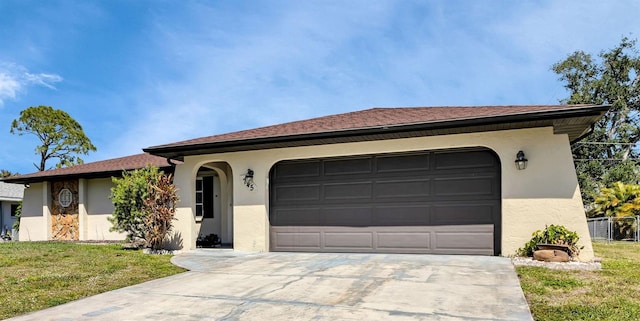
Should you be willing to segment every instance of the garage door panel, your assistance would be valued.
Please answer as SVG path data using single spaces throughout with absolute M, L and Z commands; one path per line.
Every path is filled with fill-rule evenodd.
M 370 250 L 374 248 L 373 239 L 373 231 L 345 231 L 343 232 L 324 232 L 324 248 L 327 249 L 339 250 L 354 249 L 359 249 Z
M 395 232 L 389 231 L 385 232 L 383 231 L 377 233 L 377 249 L 383 249 L 390 250 L 390 251 L 403 249 L 408 250 L 425 250 L 430 248 L 431 232 L 427 231 L 416 232 L 399 231 Z
M 298 207 L 294 209 L 285 208 L 285 209 L 272 208 L 271 224 L 279 226 L 317 226 L 322 225 L 321 217 L 321 207 L 310 208 Z
M 431 225 L 456 225 L 479 224 L 492 224 L 494 220 L 494 214 L 496 210 L 496 204 L 469 204 L 465 205 L 461 204 L 443 204 L 439 205 L 434 205 L 431 209 Z
M 277 179 L 298 178 L 306 177 L 304 178 L 317 177 L 320 175 L 320 166 L 321 162 L 318 160 L 312 160 L 310 161 L 298 162 L 294 162 L 284 163 L 278 167 L 274 174 Z
M 360 174 L 371 173 L 373 170 L 372 159 L 368 157 L 364 158 L 350 158 L 346 159 L 324 160 L 324 175 L 347 175 Z
M 273 234 L 272 233 L 271 242 L 275 243 L 278 248 L 305 248 L 311 250 L 316 250 L 316 251 L 321 249 L 321 231 L 311 231 L 307 232 L 301 231 L 291 231 L 289 232 L 281 232 Z
M 406 154 L 408 155 L 377 156 L 377 173 L 390 173 L 399 174 L 403 172 L 413 173 L 417 171 L 427 171 L 430 167 L 430 154 Z
M 436 152 L 434 157 L 435 159 L 435 170 L 450 169 L 476 169 L 486 167 L 492 168 L 496 166 L 495 156 L 485 151 L 466 151 L 462 152 Z
M 430 186 L 431 182 L 430 179 L 420 179 L 410 178 L 412 179 L 396 180 L 380 180 L 375 182 L 374 189 L 374 194 L 376 199 L 388 198 L 392 198 L 396 199 L 400 198 L 421 197 L 428 197 L 430 193 Z
M 299 202 L 302 201 L 319 201 L 321 194 L 321 186 L 318 184 L 296 184 L 294 185 L 283 185 L 279 186 L 273 190 L 274 195 L 276 201 L 295 201 Z
M 376 206 L 373 210 L 373 221 L 376 226 L 402 226 L 425 225 L 430 225 L 430 213 L 431 207 L 427 205 L 416 205 L 412 206 L 403 204 L 399 204 L 394 206 Z
M 356 200 L 371 199 L 373 186 L 372 188 L 373 182 L 371 181 L 363 181 L 359 182 L 352 182 L 336 183 L 324 184 L 324 199 L 329 200 Z
M 372 208 L 369 206 L 365 206 L 361 207 L 329 207 L 323 208 L 321 216 L 323 222 L 319 225 L 334 226 L 369 226 L 373 224 L 372 217 Z
M 433 194 L 436 196 L 464 196 L 469 195 L 480 196 L 484 195 L 489 196 L 494 194 L 494 177 L 473 177 L 471 178 L 467 177 L 465 178 L 436 178 L 433 182 Z
M 434 235 L 435 239 L 434 245 L 434 249 L 441 250 L 463 250 L 468 249 L 484 251 L 493 254 L 493 226 L 487 224 L 486 229 L 476 226 L 456 226 L 455 229 L 451 229 L 436 231 Z

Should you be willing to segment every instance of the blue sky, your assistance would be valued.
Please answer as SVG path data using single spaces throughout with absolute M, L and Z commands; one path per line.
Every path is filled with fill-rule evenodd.
M 32 136 L 10 135 L 10 123 L 28 106 L 47 105 L 64 110 L 79 121 L 99 151 L 83 157 L 87 162 L 139 153 L 144 147 L 273 124 L 376 107 L 464 105 L 553 104 L 567 95 L 550 66 L 578 49 L 595 54 L 618 44 L 622 36 L 640 39 L 640 1 L 577 0 L 573 1 L 437 1 L 433 0 L 357 1 L 127 1 L 121 0 L 55 1 L 1 0 L 0 11 L 0 168 L 25 174 L 36 170 L 32 164 L 39 160 L 33 151 L 38 141 Z

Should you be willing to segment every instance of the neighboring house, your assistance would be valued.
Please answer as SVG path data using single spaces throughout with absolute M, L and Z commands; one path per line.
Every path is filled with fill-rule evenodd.
M 16 212 L 20 203 L 23 199 L 24 187 L 22 184 L 13 184 L 2 182 L 0 180 L 0 235 L 10 234 L 14 223 L 16 219 Z
M 378 108 L 317 118 L 150 147 L 143 151 L 176 162 L 174 180 L 180 197 L 170 247 L 193 249 L 199 235 L 216 234 L 235 249 L 247 251 L 358 252 L 510 255 L 530 239 L 532 232 L 549 224 L 560 224 L 579 233 L 583 248 L 580 259 L 591 260 L 593 255 L 569 143 L 587 135 L 591 126 L 607 112 L 610 106 L 587 105 L 507 106 Z M 31 183 L 24 201 L 35 204 L 24 210 L 20 239 L 51 239 L 52 212 L 48 207 L 57 190 L 52 180 L 80 181 L 79 203 L 107 202 L 108 180 L 95 189 L 90 179 L 65 173 L 55 177 L 44 171 L 39 176 L 27 175 L 14 178 L 12 182 Z M 97 225 L 89 221 L 83 224 L 88 231 L 79 235 L 89 239 L 101 236 L 90 231 Z M 100 220 L 103 232 L 109 207 L 104 204 Z M 518 158 L 526 168 L 515 166 Z M 93 163 L 79 166 L 91 168 Z

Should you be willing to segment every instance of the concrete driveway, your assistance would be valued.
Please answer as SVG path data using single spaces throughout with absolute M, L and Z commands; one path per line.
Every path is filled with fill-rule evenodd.
M 299 320 L 532 320 L 515 272 L 509 259 L 494 257 L 386 254 L 314 254 L 292 253 L 245 253 L 222 250 L 198 250 L 175 256 L 173 262 L 192 271 L 109 292 L 12 319 L 15 320 Z

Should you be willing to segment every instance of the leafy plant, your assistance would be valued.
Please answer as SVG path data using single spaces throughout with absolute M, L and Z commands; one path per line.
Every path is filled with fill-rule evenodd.
M 616 182 L 609 188 L 603 188 L 595 200 L 593 209 L 586 214 L 592 217 L 598 217 L 602 216 L 620 218 L 632 218 L 640 214 L 640 185 L 630 184 L 625 184 L 621 182 Z M 637 226 L 634 220 L 626 219 L 614 220 L 617 238 L 629 238 L 636 230 Z
M 14 229 L 17 231 L 19 231 L 20 227 L 20 223 L 22 208 L 22 201 L 20 201 L 18 206 L 15 212 L 15 221 L 13 222 L 12 229 Z
M 110 230 L 127 233 L 127 239 L 130 241 L 145 239 L 145 222 L 144 220 L 146 215 L 144 201 L 148 196 L 148 184 L 155 184 L 160 174 L 157 167 L 148 166 L 144 168 L 131 171 L 124 171 L 121 178 L 113 178 L 112 180 L 115 186 L 111 190 L 110 198 L 114 206 L 113 216 L 108 219 L 113 225 Z
M 144 240 L 146 245 L 156 250 L 162 247 L 164 239 L 171 230 L 174 217 L 176 203 L 178 202 L 177 189 L 173 184 L 171 176 L 166 176 L 154 166 L 147 167 L 129 172 L 125 171 L 122 178 L 113 178 L 114 186 L 111 190 L 111 199 L 114 205 L 114 214 L 108 219 L 114 226 L 109 230 L 127 233 L 128 240 L 133 241 Z
M 157 250 L 161 248 L 166 237 L 172 228 L 172 221 L 174 218 L 176 204 L 179 199 L 177 195 L 177 188 L 172 183 L 172 176 L 160 175 L 157 179 L 156 184 L 148 184 L 148 195 L 144 202 L 146 214 L 144 218 L 145 228 L 145 240 L 152 249 Z
M 526 243 L 524 247 L 517 250 L 517 254 L 523 256 L 532 256 L 534 251 L 537 250 L 537 244 L 545 244 L 564 245 L 568 246 L 571 256 L 577 256 L 579 253 L 582 247 L 578 247 L 577 244 L 579 237 L 577 233 L 569 230 L 565 227 L 560 225 L 549 225 L 543 230 L 538 230 L 532 233 L 532 239 Z

